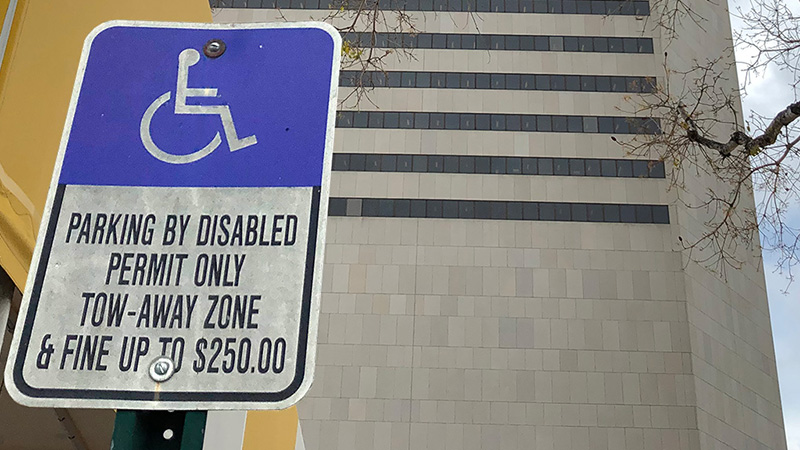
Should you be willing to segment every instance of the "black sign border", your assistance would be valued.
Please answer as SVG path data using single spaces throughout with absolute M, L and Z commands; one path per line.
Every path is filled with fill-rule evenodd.
M 299 391 L 305 377 L 316 253 L 320 208 L 321 186 L 312 186 L 312 195 L 311 208 L 300 321 L 295 376 L 289 386 L 279 392 L 169 392 L 105 390 L 101 389 L 72 389 L 38 388 L 29 385 L 23 376 L 23 367 L 30 343 L 31 335 L 52 246 L 67 184 L 58 184 L 53 203 L 41 256 L 38 262 L 36 275 L 22 331 L 13 371 L 13 376 L 16 388 L 23 394 L 31 398 L 105 400 L 114 401 L 179 402 L 222 402 L 241 403 L 246 402 L 277 403 L 287 399 Z

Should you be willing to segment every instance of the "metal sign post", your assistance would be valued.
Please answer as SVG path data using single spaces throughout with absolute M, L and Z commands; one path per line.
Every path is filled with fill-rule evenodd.
M 6 382 L 13 399 L 30 406 L 164 410 L 277 409 L 291 406 L 308 391 L 313 373 L 341 39 L 331 26 L 318 23 L 243 25 L 109 22 L 95 29 L 86 40 L 22 306 L 6 373 Z M 128 424 L 118 421 L 118 429 L 138 429 L 147 424 L 150 416 L 141 415 Z
M 207 415 L 205 411 L 134 411 L 122 410 L 117 412 L 111 446 L 111 450 L 202 450 L 205 424 Z

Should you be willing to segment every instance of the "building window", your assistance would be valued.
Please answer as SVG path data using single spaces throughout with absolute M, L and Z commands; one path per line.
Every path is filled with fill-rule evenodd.
M 660 124 L 658 119 L 650 118 L 582 116 L 494 114 L 452 113 L 421 113 L 399 112 L 364 112 L 340 111 L 337 116 L 337 127 L 342 128 L 425 129 L 514 131 L 539 132 L 636 134 L 660 134 Z
M 650 54 L 654 52 L 652 38 L 622 37 L 597 37 L 581 36 L 582 41 L 576 36 L 535 36 L 484 34 L 477 35 L 463 34 L 421 33 L 415 34 L 354 32 L 343 35 L 343 39 L 363 47 L 402 48 L 469 50 L 528 51 L 588 52 Z
M 340 217 L 400 217 L 450 219 L 472 219 L 573 222 L 594 222 L 648 224 L 669 224 L 669 214 L 668 207 L 663 205 L 577 203 L 529 202 L 470 200 L 409 199 L 371 198 L 347 198 L 331 197 L 329 204 L 329 216 Z
M 637 178 L 665 178 L 664 162 L 652 160 L 573 158 L 521 157 L 456 155 L 423 155 L 334 153 L 332 167 L 334 171 L 379 172 L 398 172 L 478 174 L 517 175 L 542 175 Z
M 549 75 L 487 73 L 411 72 L 341 71 L 340 76 L 340 87 L 386 87 L 419 88 L 512 90 L 565 91 L 600 92 L 651 93 L 655 87 L 655 79 L 651 77 L 640 77 L 577 75 L 569 76 L 553 74 Z M 398 79 L 396 83 L 391 80 Z
M 487 12 L 500 13 L 579 14 L 645 16 L 650 14 L 649 2 L 637 0 L 606 1 L 598 0 L 588 1 L 580 0 L 436 0 L 397 0 L 389 2 L 379 2 L 378 8 L 383 9 L 394 8 L 409 11 Z M 339 8 L 341 4 L 323 0 L 208 0 L 212 8 L 237 8 L 325 10 Z

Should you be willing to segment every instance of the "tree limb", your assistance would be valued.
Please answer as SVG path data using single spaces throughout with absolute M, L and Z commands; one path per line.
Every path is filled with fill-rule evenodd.
M 761 135 L 754 138 L 741 131 L 733 132 L 728 142 L 723 143 L 704 136 L 690 114 L 686 112 L 683 105 L 678 105 L 678 110 L 685 122 L 685 127 L 689 140 L 710 149 L 716 150 L 724 158 L 729 157 L 738 146 L 743 146 L 748 156 L 756 156 L 762 149 L 775 143 L 783 128 L 789 125 L 800 116 L 800 102 L 795 102 L 776 115 Z

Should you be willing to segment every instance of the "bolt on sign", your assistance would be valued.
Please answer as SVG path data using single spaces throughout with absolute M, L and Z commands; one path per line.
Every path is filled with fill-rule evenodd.
M 146 409 L 277 409 L 295 404 L 309 388 L 313 374 L 341 40 L 334 28 L 320 23 L 227 25 L 126 22 L 117 20 L 97 27 L 86 39 L 21 311 L 5 376 L 12 398 L 28 406 Z

